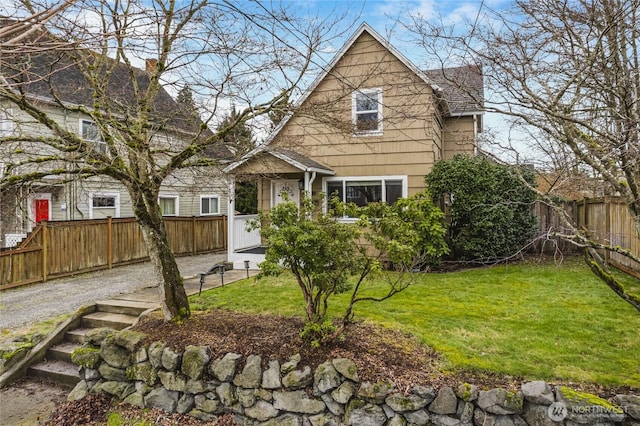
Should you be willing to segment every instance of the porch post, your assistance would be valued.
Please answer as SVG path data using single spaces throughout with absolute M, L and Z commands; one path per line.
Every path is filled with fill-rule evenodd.
M 227 214 L 228 218 L 227 223 L 227 239 L 228 237 L 227 246 L 227 260 L 232 261 L 234 251 L 235 247 L 234 236 L 235 203 L 235 175 L 230 175 L 228 186 L 229 187 L 228 194 L 228 198 L 229 202 Z

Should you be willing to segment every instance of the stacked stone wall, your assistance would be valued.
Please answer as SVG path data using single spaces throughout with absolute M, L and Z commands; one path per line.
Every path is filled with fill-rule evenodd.
M 79 399 L 90 393 L 105 392 L 138 407 L 159 408 L 172 413 L 188 414 L 204 421 L 211 421 L 224 414 L 234 413 L 239 424 L 254 425 L 390 425 L 432 425 L 443 426 L 466 425 L 613 425 L 640 426 L 640 397 L 636 395 L 618 395 L 613 402 L 563 387 L 553 387 L 542 381 L 524 383 L 518 391 L 499 389 L 482 390 L 472 384 L 461 384 L 455 387 L 443 386 L 438 389 L 416 384 L 408 394 L 396 391 L 392 382 L 360 382 L 355 364 L 349 359 L 340 358 L 327 361 L 313 370 L 296 356 L 282 363 L 276 359 L 263 360 L 257 355 L 242 356 L 231 352 L 221 358 L 211 359 L 208 346 L 189 346 L 182 352 L 176 352 L 162 342 L 142 345 L 145 336 L 137 332 L 100 329 L 90 332 L 86 346 L 74 352 L 73 361 L 80 366 L 81 381 L 68 396 L 70 400 Z

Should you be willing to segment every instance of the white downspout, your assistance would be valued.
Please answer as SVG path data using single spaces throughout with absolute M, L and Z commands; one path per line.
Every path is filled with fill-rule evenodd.
M 233 262 L 233 255 L 235 247 L 234 234 L 235 206 L 235 176 L 231 175 L 228 186 L 229 190 L 228 195 L 229 204 L 227 214 L 227 231 L 228 239 L 227 260 Z

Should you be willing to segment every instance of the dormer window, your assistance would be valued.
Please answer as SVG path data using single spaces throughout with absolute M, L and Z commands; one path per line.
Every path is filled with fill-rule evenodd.
M 353 93 L 352 102 L 352 116 L 354 129 L 354 133 L 358 135 L 378 135 L 382 133 L 382 88 L 376 88 L 374 89 L 362 89 Z
M 88 142 L 94 147 L 96 151 L 106 154 L 108 153 L 108 148 L 100 132 L 96 123 L 92 121 L 86 120 L 81 120 L 81 135 L 84 140 Z

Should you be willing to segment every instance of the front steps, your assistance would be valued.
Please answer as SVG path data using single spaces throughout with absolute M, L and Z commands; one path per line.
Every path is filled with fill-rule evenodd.
M 109 300 L 96 302 L 96 308 L 95 312 L 85 314 L 81 317 L 78 327 L 66 331 L 62 341 L 48 348 L 44 360 L 29 367 L 27 375 L 31 377 L 43 379 L 58 383 L 62 385 L 72 387 L 80 381 L 78 367 L 71 362 L 71 354 L 85 342 L 85 336 L 91 329 L 105 327 L 119 330 L 132 326 L 140 314 L 147 310 L 157 308 L 158 304 L 125 300 Z

